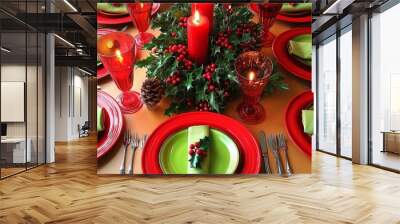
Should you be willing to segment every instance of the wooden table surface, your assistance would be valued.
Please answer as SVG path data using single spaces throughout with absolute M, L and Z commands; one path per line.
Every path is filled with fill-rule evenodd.
M 284 75 L 285 79 L 289 86 L 289 91 L 277 91 L 272 94 L 261 99 L 261 103 L 266 111 L 266 118 L 263 123 L 256 125 L 250 125 L 244 124 L 251 132 L 255 137 L 259 131 L 264 130 L 267 135 L 282 132 L 288 137 L 289 159 L 294 173 L 307 173 L 311 172 L 311 159 L 291 141 L 285 129 L 284 117 L 285 109 L 292 98 L 304 91 L 310 89 L 311 83 L 298 78 L 285 71 L 279 66 L 279 71 Z M 134 114 L 127 114 L 123 115 L 126 128 L 141 135 L 144 134 L 150 134 L 156 129 L 158 125 L 170 118 L 164 115 L 164 111 L 168 104 L 168 100 L 162 100 L 157 108 L 150 110 L 144 105 L 142 109 Z M 98 174 L 118 174 L 123 155 L 124 148 L 121 139 L 109 153 L 98 160 Z M 98 84 L 102 90 L 115 97 L 120 93 L 120 91 L 110 77 L 99 80 Z M 145 78 L 146 69 L 135 68 L 133 90 L 140 92 L 141 85 Z M 241 97 L 228 103 L 224 114 L 239 120 L 236 110 L 237 105 L 241 102 Z M 295 27 L 294 26 L 283 22 L 276 21 L 270 31 L 277 36 L 281 33 Z M 135 154 L 134 164 L 134 174 L 142 174 L 141 163 L 142 150 L 138 149 Z M 271 48 L 264 48 L 260 51 L 274 59 Z M 273 156 L 269 154 L 271 169 L 276 173 L 276 168 Z M 137 31 L 131 24 L 127 31 L 133 35 L 137 35 Z M 137 60 L 144 59 L 148 53 L 143 51 L 139 53 Z M 133 158 L 129 149 L 127 158 Z M 156 35 L 160 32 L 154 30 L 149 31 Z

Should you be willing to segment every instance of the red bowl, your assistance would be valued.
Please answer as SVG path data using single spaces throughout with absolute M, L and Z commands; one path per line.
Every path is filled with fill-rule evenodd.
M 292 56 L 288 52 L 287 45 L 290 40 L 297 36 L 304 34 L 311 34 L 311 27 L 301 27 L 303 28 L 298 28 L 286 31 L 282 33 L 277 37 L 275 39 L 272 48 L 273 52 L 278 63 L 286 70 L 296 76 L 307 81 L 311 81 L 311 67 L 303 64 L 297 60 Z
M 106 93 L 102 91 L 97 91 L 97 105 L 104 109 L 104 122 L 105 130 L 98 134 L 97 147 L 97 160 L 103 156 L 110 151 L 118 140 L 122 132 L 123 126 L 123 119 L 122 114 L 120 108 L 115 100 L 111 96 Z
M 256 140 L 247 128 L 237 121 L 224 115 L 208 112 L 191 112 L 182 114 L 173 117 L 161 124 L 150 136 L 143 151 L 142 162 L 143 174 L 163 174 L 159 162 L 159 155 L 160 147 L 167 138 L 173 134 L 183 129 L 196 125 L 207 125 L 223 132 L 232 138 L 238 146 L 241 158 L 241 168 L 240 173 L 245 174 L 258 174 L 260 169 L 260 153 L 258 144 Z
M 312 152 L 311 147 L 311 137 L 304 132 L 302 121 L 302 111 L 308 107 L 313 104 L 313 93 L 309 90 L 302 93 L 293 98 L 288 105 L 286 109 L 285 116 L 285 121 L 286 129 L 292 141 L 306 154 L 311 157 Z

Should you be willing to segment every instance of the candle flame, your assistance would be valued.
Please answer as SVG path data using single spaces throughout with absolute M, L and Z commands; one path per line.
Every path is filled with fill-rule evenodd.
M 232 7 L 229 3 L 228 8 L 228 9 L 232 9 L 230 8 Z
M 252 80 L 250 81 L 254 80 L 255 76 L 255 73 L 252 71 L 250 72 L 248 78 L 249 76 L 249 80 Z
M 114 44 L 112 40 L 108 40 L 110 41 L 107 41 L 106 45 L 109 49 L 113 48 Z
M 194 16 L 193 22 L 196 24 L 199 24 L 200 22 L 200 15 L 198 11 L 196 9 Z
M 123 62 L 123 58 L 119 49 L 118 49 L 115 51 L 116 57 L 121 64 Z
M 144 6 L 144 4 L 142 3 L 140 3 L 141 8 L 145 7 Z

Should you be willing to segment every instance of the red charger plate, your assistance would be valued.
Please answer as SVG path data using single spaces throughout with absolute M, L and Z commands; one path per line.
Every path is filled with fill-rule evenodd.
M 313 104 L 313 93 L 309 90 L 298 95 L 291 100 L 286 109 L 285 115 L 285 119 L 286 129 L 292 141 L 305 153 L 311 158 L 311 137 L 304 132 L 302 121 L 302 110 L 308 107 Z
M 102 91 L 97 91 L 97 104 L 104 109 L 104 120 L 105 130 L 99 134 L 97 145 L 97 160 L 103 156 L 112 149 L 115 144 L 118 140 L 122 132 L 123 126 L 123 119 L 121 111 L 117 103 L 111 96 L 106 93 Z
M 306 34 L 311 34 L 311 27 L 303 27 L 301 28 L 296 28 L 282 33 L 277 37 L 275 39 L 272 48 L 275 57 L 280 65 L 285 69 L 294 75 L 304 80 L 311 81 L 311 67 L 305 65 L 301 63 L 288 54 L 287 45 L 290 40 L 299 35 Z
M 277 15 L 276 19 L 282 21 L 290 23 L 310 23 L 311 25 L 312 20 L 311 11 L 310 14 L 305 15 L 301 16 L 289 16 L 291 15 L 281 13 Z
M 305 15 L 301 15 L 295 14 L 291 15 L 287 13 L 279 13 L 276 18 L 278 20 L 291 23 L 311 23 L 312 21 L 311 11 L 310 14 Z M 258 14 L 259 10 L 259 9 L 256 3 L 252 3 L 251 5 L 250 3 L 250 9 L 254 12 Z
M 118 17 L 113 15 L 114 16 L 107 15 L 102 12 L 97 12 L 97 22 L 98 24 L 109 25 L 115 25 L 120 24 L 131 23 L 132 21 L 132 20 L 129 14 Z M 160 7 L 160 3 L 154 3 L 152 9 L 152 15 L 153 15 L 158 11 Z
M 142 162 L 143 174 L 163 174 L 159 164 L 159 155 L 160 147 L 167 138 L 176 132 L 194 125 L 206 125 L 219 130 L 227 134 L 234 140 L 238 147 L 241 158 L 240 158 L 242 166 L 241 173 L 244 174 L 258 174 L 260 169 L 260 156 L 258 143 L 248 129 L 237 121 L 229 117 L 220 114 L 208 112 L 190 112 L 174 116 L 160 125 L 150 136 L 143 151 Z
M 98 80 L 103 78 L 109 75 L 109 73 L 106 68 L 102 65 L 98 65 L 100 66 L 97 66 L 97 78 Z

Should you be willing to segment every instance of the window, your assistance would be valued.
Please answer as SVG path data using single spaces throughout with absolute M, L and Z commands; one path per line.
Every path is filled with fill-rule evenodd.
M 372 143 L 371 154 L 371 160 L 372 164 L 381 166 L 400 171 L 400 102 L 399 98 L 400 94 L 400 67 L 399 58 L 400 46 L 398 43 L 400 38 L 400 34 L 397 29 L 393 29 L 393 27 L 398 27 L 398 21 L 400 21 L 400 5 L 397 5 L 381 13 L 373 15 L 371 19 L 371 82 L 370 114 L 371 126 L 370 135 Z
M 339 40 L 340 50 L 340 94 L 339 92 L 340 100 L 340 155 L 348 158 L 352 158 L 352 38 L 351 25 L 349 27 L 343 30 Z
M 333 36 L 324 43 L 320 44 L 318 50 L 318 76 L 317 74 L 318 82 L 318 142 L 317 149 L 332 153 L 336 153 L 337 143 L 336 139 L 337 135 L 336 120 L 336 97 L 337 93 L 336 88 L 337 75 L 336 66 L 336 36 Z

